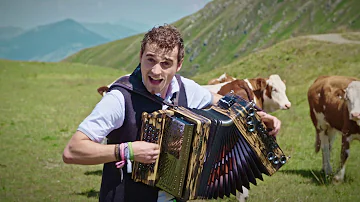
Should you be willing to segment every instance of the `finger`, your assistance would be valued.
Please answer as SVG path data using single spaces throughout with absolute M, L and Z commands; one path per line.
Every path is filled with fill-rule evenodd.
M 155 150 L 159 150 L 160 148 L 158 144 L 152 143 L 151 142 L 152 146 L 152 149 Z
M 156 144 L 156 146 L 154 148 L 155 151 L 160 151 L 160 149 L 159 145 Z
M 152 155 L 158 155 L 160 153 L 160 149 L 153 149 L 155 150 L 151 150 L 150 153 Z
M 279 130 L 275 129 L 273 130 L 269 133 L 269 134 L 273 136 L 276 136 L 278 134 Z
M 271 135 L 275 136 L 279 133 L 280 129 L 279 125 L 278 125 L 274 127 L 273 134 Z
M 279 120 L 277 120 L 275 124 L 274 123 L 275 126 L 275 128 L 278 132 L 280 130 L 281 126 L 281 121 Z
M 158 155 L 154 155 L 156 156 L 152 156 L 148 159 L 148 163 L 155 163 L 158 158 Z
M 274 136 L 276 136 L 278 134 L 279 130 L 277 129 L 272 130 L 270 133 L 269 131 L 269 135 Z

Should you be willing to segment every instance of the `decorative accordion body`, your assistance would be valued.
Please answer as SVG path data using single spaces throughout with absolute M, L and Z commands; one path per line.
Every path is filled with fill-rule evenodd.
M 142 140 L 159 144 L 161 149 L 160 156 L 154 164 L 145 164 L 134 162 L 132 177 L 135 181 L 139 181 L 152 186 L 156 186 L 176 197 L 188 200 L 200 198 L 207 199 L 235 195 L 237 190 L 242 192 L 242 186 L 250 188 L 250 183 L 256 185 L 256 178 L 263 180 L 262 173 L 271 176 L 286 162 L 287 158 L 276 142 L 275 138 L 268 135 L 266 127 L 257 114 L 253 102 L 248 102 L 233 94 L 227 94 L 217 104 L 208 109 L 192 109 L 181 107 L 174 107 L 167 110 L 159 110 L 152 113 L 143 112 L 142 121 L 141 136 Z

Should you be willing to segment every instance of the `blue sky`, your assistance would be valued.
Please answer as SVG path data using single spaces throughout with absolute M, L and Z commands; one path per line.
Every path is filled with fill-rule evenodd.
M 138 22 L 142 22 L 146 24 L 153 25 L 167 23 L 171 23 L 183 17 L 194 13 L 204 7 L 210 0 L 0 0 L 0 26 L 17 26 L 25 28 L 35 27 L 34 26 L 47 24 L 68 18 L 71 18 L 80 22 L 108 22 L 112 23 L 124 20 Z

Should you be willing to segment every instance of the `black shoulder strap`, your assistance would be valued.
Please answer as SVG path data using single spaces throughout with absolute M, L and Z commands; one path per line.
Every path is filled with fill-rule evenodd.
M 175 76 L 177 80 L 179 86 L 179 90 L 176 94 L 175 92 L 174 94 L 171 100 L 172 100 L 175 106 L 179 106 L 179 99 L 180 95 L 179 97 L 180 92 L 182 85 L 181 87 L 182 83 L 181 80 L 180 75 L 176 74 Z

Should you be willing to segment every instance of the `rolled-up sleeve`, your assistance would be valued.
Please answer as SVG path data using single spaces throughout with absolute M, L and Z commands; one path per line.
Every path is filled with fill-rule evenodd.
M 89 116 L 87 116 L 79 126 L 77 130 L 81 131 L 86 135 L 93 141 L 97 142 L 101 142 L 111 131 L 120 127 L 121 127 L 124 121 L 125 113 L 125 102 L 123 94 L 117 90 L 113 90 L 105 95 L 101 100 L 95 107 Z

